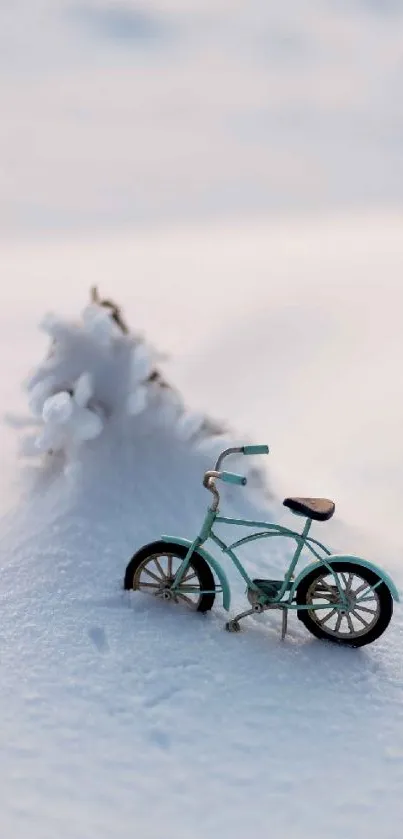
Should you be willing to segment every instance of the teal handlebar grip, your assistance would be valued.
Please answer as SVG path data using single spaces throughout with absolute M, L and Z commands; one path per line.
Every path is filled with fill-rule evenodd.
M 238 474 L 226 471 L 222 471 L 220 477 L 224 482 L 231 483 L 239 485 L 247 485 L 247 478 Z
M 269 449 L 268 445 L 263 444 L 261 445 L 247 445 L 242 448 L 243 454 L 248 455 L 269 454 Z

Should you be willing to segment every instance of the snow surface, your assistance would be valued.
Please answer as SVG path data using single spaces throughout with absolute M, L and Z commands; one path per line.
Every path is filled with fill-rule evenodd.
M 139 416 L 126 423 L 119 420 L 82 449 L 82 470 L 66 479 L 56 458 L 51 465 L 16 461 L 19 432 L 6 425 L 2 430 L 1 609 L 1 697 L 3 744 L 1 764 L 2 833 L 11 839 L 97 839 L 136 836 L 146 839 L 241 837 L 255 831 L 298 839 L 341 836 L 395 839 L 401 835 L 403 764 L 401 612 L 397 606 L 391 627 L 377 643 L 358 652 L 316 642 L 292 617 L 286 643 L 280 641 L 278 615 L 247 620 L 243 635 L 228 635 L 223 628 L 225 614 L 218 602 L 210 616 L 191 615 L 121 589 L 125 565 L 136 548 L 165 531 L 192 536 L 209 501 L 200 479 L 211 458 Z M 401 436 L 391 437 L 401 404 L 393 358 L 382 397 L 395 395 L 394 409 L 373 410 L 373 446 L 352 446 L 359 420 L 367 436 L 366 408 L 373 389 L 371 380 L 354 401 L 353 384 L 378 353 L 380 366 L 397 337 L 397 287 L 392 269 L 403 265 L 399 219 L 383 224 L 365 219 L 354 228 L 314 223 L 299 235 L 288 226 L 175 232 L 92 241 L 2 247 L 3 276 L 0 348 L 7 374 L 0 382 L 2 404 L 17 414 L 30 414 L 18 385 L 45 355 L 49 345 L 36 327 L 47 308 L 75 318 L 87 300 L 89 267 L 105 293 L 113 276 L 113 293 L 134 329 L 144 329 L 161 350 L 176 351 L 166 370 L 197 409 L 203 403 L 212 415 L 231 417 L 237 434 L 273 445 L 266 467 L 276 497 L 270 501 L 234 487 L 227 496 L 225 510 L 282 516 L 281 485 L 288 481 L 288 492 L 331 490 L 347 482 L 341 508 L 355 517 L 349 501 L 358 485 L 357 506 L 361 527 L 376 495 L 364 467 L 387 469 L 389 451 L 401 465 Z M 316 526 L 324 540 L 374 554 L 388 514 L 389 493 L 381 484 L 380 525 L 368 514 L 363 534 L 350 528 L 340 513 L 333 524 Z M 305 352 L 294 352 L 280 330 L 297 326 L 296 292 L 301 282 L 307 321 Z M 362 298 L 361 277 L 367 277 L 364 345 L 340 354 Z M 263 576 L 285 565 L 283 548 L 266 555 L 262 548 L 244 554 L 250 570 Z M 309 422 L 326 396 L 325 384 L 337 386 L 333 399 L 341 408 L 309 432 Z M 385 544 L 383 556 L 375 556 L 403 587 L 401 554 Z M 377 292 L 375 280 L 381 263 L 389 280 L 387 318 L 383 324 L 381 304 L 386 285 Z M 289 399 L 305 369 L 306 393 L 297 392 L 298 411 L 291 417 Z M 258 248 L 260 271 L 250 270 L 247 287 L 236 284 Z M 234 581 L 234 610 L 244 605 L 243 584 Z M 325 291 L 322 282 L 324 252 L 331 266 Z M 161 284 L 168 271 L 175 281 L 168 294 Z M 349 357 L 351 379 L 339 379 Z M 348 403 L 352 423 L 342 420 Z
M 19 459 L 20 440 L 37 433 L 21 384 L 46 356 L 49 338 L 36 328 L 49 309 L 70 320 L 79 317 L 93 284 L 122 304 L 129 324 L 169 357 L 161 368 L 193 409 L 232 424 L 237 438 L 270 443 L 271 455 L 263 461 L 271 497 L 227 488 L 225 510 L 289 517 L 280 503 L 285 494 L 325 495 L 336 499 L 336 517 L 316 531 L 335 548 L 364 554 L 384 566 L 403 590 L 401 503 L 403 495 L 403 410 L 401 313 L 403 309 L 401 26 L 403 7 L 399 0 L 300 0 L 285 4 L 223 0 L 148 0 L 5 0 L 0 5 L 0 406 L 15 419 L 0 428 L 0 710 L 3 727 L 0 760 L 0 836 L 6 839 L 238 839 L 254 834 L 291 839 L 400 839 L 402 830 L 403 730 L 402 614 L 399 606 L 384 637 L 359 652 L 317 643 L 292 617 L 286 643 L 280 641 L 277 615 L 248 620 L 241 635 L 226 635 L 219 603 L 209 616 L 191 615 L 121 590 L 125 565 L 135 549 L 164 530 L 192 536 L 208 501 L 200 479 L 211 458 L 143 415 L 113 421 L 81 448 L 81 469 L 63 473 L 63 460 Z M 258 548 L 245 556 L 249 569 L 263 576 L 284 566 L 285 552 Z M 243 587 L 234 579 L 234 611 L 245 603 Z M 59 420 L 75 407 L 65 401 L 55 407 Z

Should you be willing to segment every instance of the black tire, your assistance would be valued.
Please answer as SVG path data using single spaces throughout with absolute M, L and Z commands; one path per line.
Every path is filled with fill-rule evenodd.
M 373 613 L 373 619 L 366 630 L 364 626 L 355 634 L 350 632 L 351 638 L 346 632 L 344 638 L 329 626 L 328 628 L 320 624 L 320 615 L 327 615 L 324 610 L 311 610 L 303 609 L 297 611 L 298 618 L 315 637 L 351 647 L 360 647 L 373 642 L 381 636 L 388 626 L 393 613 L 393 601 L 389 588 L 382 580 L 374 592 L 375 609 Z M 312 601 L 313 593 L 319 590 L 314 587 L 320 585 L 320 580 L 331 576 L 327 568 L 321 563 L 301 581 L 296 593 L 296 601 L 298 605 L 307 605 Z M 351 575 L 359 578 L 370 585 L 375 585 L 381 578 L 371 569 L 347 561 L 334 566 L 334 571 L 338 574 Z M 357 603 L 348 613 L 352 623 L 352 615 L 361 614 L 368 614 L 368 609 Z M 330 598 L 330 593 L 325 595 L 317 594 L 317 599 Z M 335 601 L 329 601 L 329 613 Z M 357 590 L 351 585 L 352 593 Z M 326 591 L 321 583 L 322 587 L 319 591 Z M 344 619 L 349 622 L 347 614 Z
M 160 558 L 172 557 L 182 561 L 187 553 L 187 548 L 181 544 L 159 541 L 143 546 L 131 559 L 127 566 L 124 579 L 124 590 L 135 590 L 140 588 L 136 583 L 136 574 L 141 566 L 145 567 L 147 559 L 155 562 L 155 557 Z M 215 598 L 215 580 L 207 561 L 195 550 L 191 557 L 189 565 L 197 579 L 200 592 L 198 599 L 194 604 L 194 609 L 199 612 L 206 612 L 212 609 Z M 179 598 L 184 599 L 183 593 Z

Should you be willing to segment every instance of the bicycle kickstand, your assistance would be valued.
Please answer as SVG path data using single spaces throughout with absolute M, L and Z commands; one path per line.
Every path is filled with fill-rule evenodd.
M 284 641 L 286 636 L 287 631 L 288 615 L 288 610 L 286 607 L 282 607 L 282 623 L 281 640 Z

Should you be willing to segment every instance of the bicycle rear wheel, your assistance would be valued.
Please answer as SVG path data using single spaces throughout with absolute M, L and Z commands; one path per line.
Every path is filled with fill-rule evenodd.
M 371 643 L 380 637 L 389 625 L 393 612 L 393 601 L 389 589 L 379 576 L 370 569 L 347 561 L 336 565 L 331 573 L 326 566 L 320 564 L 300 582 L 296 594 L 297 605 L 324 606 L 319 609 L 301 609 L 297 611 L 298 618 L 315 637 L 353 647 L 360 647 Z M 335 576 L 348 604 L 345 609 L 340 610 L 340 596 Z

